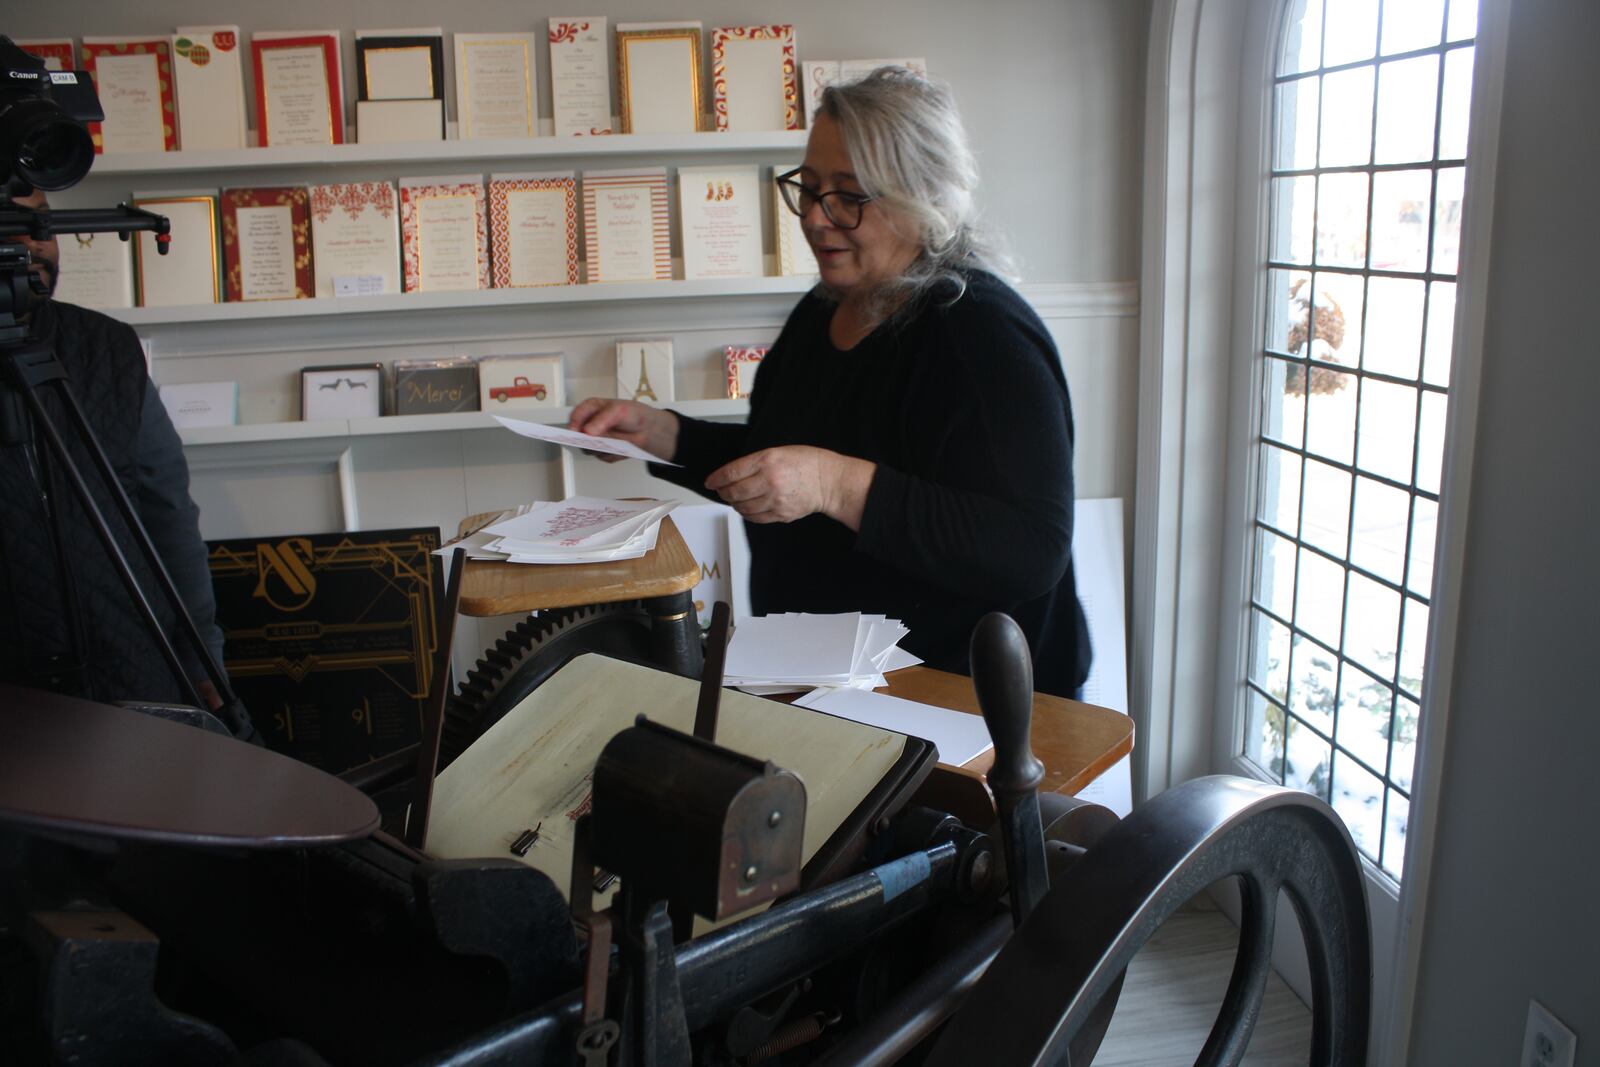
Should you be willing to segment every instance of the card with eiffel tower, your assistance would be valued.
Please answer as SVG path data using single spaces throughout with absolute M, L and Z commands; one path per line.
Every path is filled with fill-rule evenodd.
M 674 402 L 673 371 L 673 341 L 668 338 L 626 339 L 617 341 L 617 397 L 658 405 Z

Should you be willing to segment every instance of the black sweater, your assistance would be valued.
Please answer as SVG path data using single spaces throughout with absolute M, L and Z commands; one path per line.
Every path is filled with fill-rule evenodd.
M 1037 314 L 1011 288 L 987 273 L 972 273 L 965 293 L 953 303 L 934 295 L 911 314 L 880 327 L 849 352 L 836 349 L 827 336 L 834 305 L 812 294 L 798 304 L 758 372 L 746 426 L 681 419 L 675 468 L 652 465 L 655 474 L 700 491 L 708 474 L 737 457 L 780 444 L 807 444 L 877 463 L 858 534 L 822 514 L 789 523 L 745 524 L 751 551 L 750 598 L 755 613 L 864 611 L 902 619 L 911 632 L 902 644 L 934 667 L 967 673 L 969 634 L 987 611 L 1005 610 L 1019 621 L 1034 651 L 1035 689 L 1070 697 L 1085 680 L 1091 655 L 1071 565 L 1073 424 L 1067 387 L 1055 346 Z

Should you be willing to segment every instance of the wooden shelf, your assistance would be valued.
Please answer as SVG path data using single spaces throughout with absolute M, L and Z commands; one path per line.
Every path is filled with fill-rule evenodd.
M 134 326 L 186 323 L 221 323 L 269 319 L 309 319 L 337 315 L 384 314 L 514 306 L 568 306 L 666 300 L 723 299 L 731 297 L 804 294 L 816 283 L 813 275 L 735 279 L 600 283 L 587 285 L 390 294 L 373 296 L 107 309 L 106 314 Z
M 806 130 L 745 133 L 640 134 L 558 138 L 553 136 L 526 138 L 275 147 L 203 151 L 117 153 L 96 157 L 92 176 L 176 174 L 199 172 L 347 167 L 368 164 L 418 164 L 466 170 L 471 162 L 541 165 L 556 160 L 602 160 L 608 157 L 645 156 L 673 157 L 689 154 L 804 152 Z
M 184 445 L 189 447 L 300 440 L 322 440 L 465 430 L 496 430 L 509 433 L 493 418 L 497 413 L 525 421 L 565 426 L 573 408 L 512 409 L 504 413 L 481 411 L 368 418 L 245 424 L 230 426 L 181 429 L 179 433 Z M 674 402 L 668 406 L 685 415 L 698 418 L 737 417 L 748 414 L 748 400 L 706 399 Z

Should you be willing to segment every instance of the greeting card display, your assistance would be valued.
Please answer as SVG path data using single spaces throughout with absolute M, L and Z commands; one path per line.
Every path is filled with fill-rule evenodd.
M 316 297 L 327 298 L 347 292 L 357 295 L 401 292 L 398 196 L 394 186 L 387 182 L 311 185 L 309 192 Z
M 186 151 L 245 148 L 248 142 L 243 86 L 243 74 L 240 31 L 237 26 L 180 27 L 171 40 L 178 107 L 179 147 Z
M 617 397 L 653 404 L 671 403 L 674 399 L 673 358 L 673 343 L 671 339 L 631 339 L 617 341 Z
M 630 170 L 590 171 L 582 175 L 588 282 L 666 280 L 672 277 L 667 181 L 665 167 Z
M 310 216 L 307 189 L 300 187 L 231 188 L 222 192 L 221 205 L 226 300 L 231 301 L 302 299 L 313 297 L 315 290 L 310 233 Z
M 133 193 L 132 205 L 167 217 L 170 225 L 170 240 L 167 255 L 158 254 L 154 234 L 143 232 L 136 235 L 134 253 L 140 306 L 146 307 L 222 303 L 217 232 L 217 193 L 212 190 L 164 193 Z
M 716 131 L 765 131 L 801 129 L 801 120 L 795 34 L 791 24 L 739 27 L 715 27 L 711 32 L 712 109 Z
M 174 427 L 179 429 L 229 426 L 237 424 L 238 406 L 238 382 L 217 382 L 167 384 L 159 387 L 158 394 Z
M 475 411 L 480 409 L 477 365 L 471 357 L 461 356 L 441 359 L 399 360 L 394 363 L 394 414 L 403 415 Z
M 560 407 L 565 404 L 561 353 L 514 356 L 483 356 L 478 362 L 479 385 L 482 410 L 499 413 L 520 408 L 537 408 Z
M 130 39 L 86 36 L 83 40 L 83 69 L 92 75 L 105 117 L 104 121 L 87 123 L 96 152 L 150 152 L 169 151 L 177 149 L 177 121 L 170 44 L 166 38 Z
M 251 42 L 255 81 L 257 125 L 262 146 L 343 144 L 345 135 L 339 30 L 317 31 L 256 31 Z
M 449 291 L 488 288 L 490 283 L 486 196 L 481 175 L 407 178 L 400 179 L 401 231 L 405 291 Z
M 375 363 L 306 367 L 301 370 L 302 421 L 375 417 L 382 415 L 382 366 Z
M 774 214 L 774 226 L 777 275 L 782 276 L 805 276 L 818 274 L 818 267 L 814 253 L 804 235 L 800 218 L 787 207 L 781 195 L 774 195 L 772 199 Z M 774 175 L 793 170 L 794 166 L 774 167 Z
M 493 280 L 495 288 L 578 284 L 580 280 L 578 246 L 576 178 L 573 171 L 530 174 L 492 175 L 488 185 L 488 203 L 493 265 Z
M 759 167 L 751 166 L 682 167 L 678 169 L 679 191 L 679 214 L 685 279 L 756 277 L 764 275 L 761 236 Z
M 14 39 L 13 43 L 23 51 L 45 61 L 46 69 L 50 71 L 65 71 L 77 69 L 73 44 L 71 38 L 46 38 L 44 39 Z
M 729 399 L 749 398 L 753 389 L 757 368 L 770 349 L 770 345 L 748 345 L 742 346 L 730 345 L 724 347 L 727 393 Z
M 617 29 L 618 79 L 621 93 L 622 133 L 672 133 L 699 131 L 702 106 L 701 22 L 618 24 Z
M 531 137 L 537 135 L 535 34 L 509 33 L 456 33 L 454 37 L 458 139 L 465 140 L 488 138 Z
M 556 136 L 612 134 L 610 84 L 607 57 L 607 18 L 598 16 L 553 17 L 549 20 L 548 39 L 550 53 L 553 123 Z
M 444 139 L 443 32 L 437 28 L 422 30 L 357 30 L 355 37 L 357 65 L 357 136 L 359 143 L 378 143 Z
M 830 84 L 859 80 L 880 67 L 891 66 L 904 67 L 922 76 L 927 76 L 927 65 L 925 59 L 918 57 L 910 58 L 851 60 L 807 60 L 803 62 L 805 111 L 809 121 L 820 105 L 823 91 Z
M 134 307 L 134 280 L 132 260 L 133 241 L 122 241 L 116 233 L 82 234 L 67 234 L 58 234 L 59 264 L 58 281 L 53 300 L 101 310 Z

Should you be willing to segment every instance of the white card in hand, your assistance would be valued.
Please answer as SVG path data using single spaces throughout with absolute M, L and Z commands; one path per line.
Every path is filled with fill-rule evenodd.
M 678 466 L 665 459 L 653 455 L 625 441 L 591 435 L 561 427 L 515 420 L 495 415 L 496 420 L 507 428 L 520 435 L 574 449 L 611 454 L 657 463 Z

